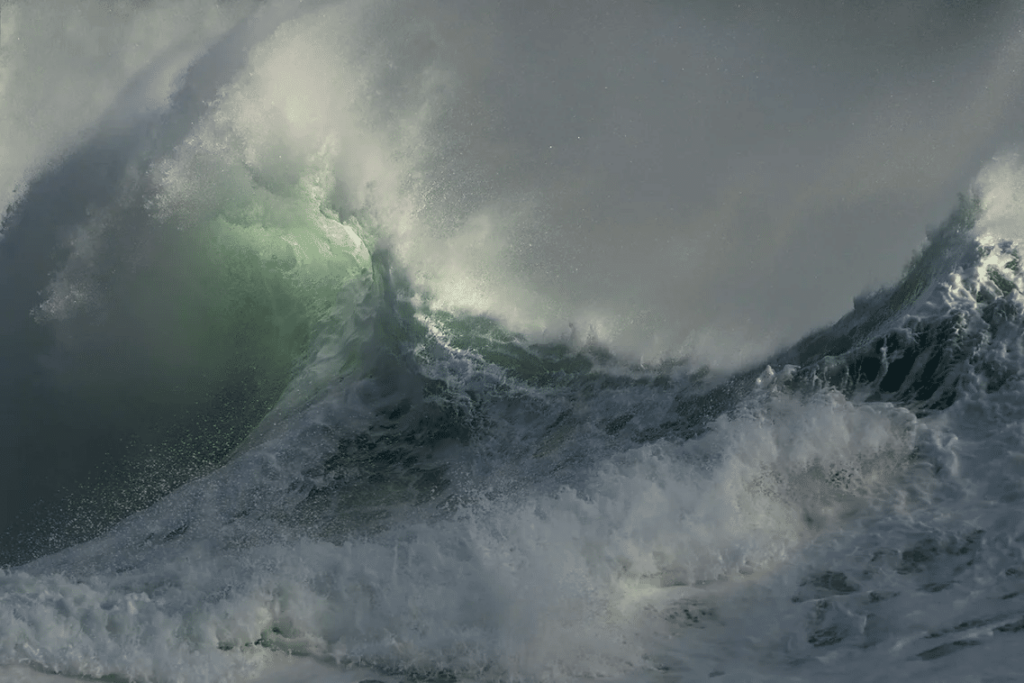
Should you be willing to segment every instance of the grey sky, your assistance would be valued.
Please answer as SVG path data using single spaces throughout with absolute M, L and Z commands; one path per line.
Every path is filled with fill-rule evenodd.
M 432 172 L 457 180 L 465 204 L 493 202 L 492 219 L 502 234 L 508 269 L 531 294 L 539 293 L 544 304 L 527 303 L 554 335 L 561 320 L 604 320 L 603 334 L 618 348 L 640 353 L 695 351 L 723 364 L 749 359 L 841 315 L 861 290 L 892 282 L 930 225 L 938 224 L 990 157 L 1017 146 L 1024 116 L 1021 10 L 1014 3 L 766 3 L 717 3 L 442 4 L 422 11 L 432 64 L 449 74 L 447 102 L 437 125 L 440 154 L 431 158 Z

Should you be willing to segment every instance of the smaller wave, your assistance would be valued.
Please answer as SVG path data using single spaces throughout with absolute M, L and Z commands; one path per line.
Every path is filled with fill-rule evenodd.
M 1011 334 L 1022 322 L 1018 294 L 1022 288 L 1020 247 L 1011 240 L 977 229 L 984 215 L 981 195 L 962 196 L 958 207 L 943 225 L 930 234 L 927 246 L 910 261 L 899 284 L 856 300 L 854 310 L 834 325 L 813 334 L 771 360 L 775 367 L 791 365 L 785 383 L 810 389 L 825 386 L 837 387 L 848 396 L 869 402 L 886 401 L 906 406 L 921 415 L 947 408 L 982 377 L 994 389 L 1021 370 L 1006 362 L 998 372 L 988 363 L 979 363 L 981 357 L 990 355 L 992 342 Z

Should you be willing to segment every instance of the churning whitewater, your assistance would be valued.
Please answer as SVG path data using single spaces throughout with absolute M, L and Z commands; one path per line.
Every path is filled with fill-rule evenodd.
M 785 298 L 787 272 L 765 286 L 775 317 L 717 318 L 743 283 L 759 288 L 765 267 L 703 235 L 687 242 L 713 262 L 670 307 L 656 291 L 684 282 L 657 264 L 678 236 L 638 232 L 622 250 L 626 222 L 658 221 L 660 195 L 607 170 L 587 170 L 586 156 L 609 162 L 623 152 L 606 137 L 564 157 L 518 155 L 537 139 L 507 122 L 487 128 L 505 142 L 480 151 L 480 132 L 502 116 L 466 94 L 502 56 L 521 59 L 505 74 L 512 89 L 539 49 L 582 59 L 614 23 L 625 32 L 607 44 L 624 70 L 646 53 L 631 39 L 646 34 L 664 50 L 668 15 L 691 37 L 685 50 L 733 60 L 735 31 L 763 39 L 760 14 L 662 8 L 567 15 L 578 30 L 560 47 L 541 42 L 549 17 L 481 5 L 469 19 L 444 6 L 397 3 L 204 3 L 171 3 L 5 3 L 0 14 L 0 190 L 11 196 L 0 236 L 0 436 L 5 477 L 0 535 L 0 680 L 30 683 L 88 680 L 161 683 L 693 681 L 1011 681 L 1024 666 L 1024 164 L 1012 151 L 988 161 L 909 259 L 895 284 L 866 291 L 831 325 L 788 311 L 809 299 Z M 800 251 L 803 228 L 760 216 L 750 232 L 769 231 L 810 290 L 830 259 L 840 279 L 845 251 Z M 609 253 L 599 256 L 564 218 L 589 197 L 595 210 L 613 185 L 637 201 L 592 236 Z M 998 85 L 1019 63 L 1020 36 L 1001 45 L 988 85 Z M 729 221 L 752 218 L 740 199 L 702 212 L 729 237 Z M 592 101 L 574 88 L 578 69 L 552 75 L 553 99 Z M 743 185 L 759 201 L 777 191 L 796 202 L 783 179 Z M 819 184 L 801 206 L 812 213 L 838 195 Z M 994 28 L 958 7 L 959 35 Z M 607 103 L 611 131 L 642 109 Z M 522 54 L 503 43 L 503 32 L 533 36 Z M 586 273 L 587 253 L 600 261 L 609 289 Z M 623 103 L 655 97 L 636 81 Z M 1009 98 L 988 101 L 989 123 Z M 710 80 L 727 92 L 735 83 L 721 73 Z

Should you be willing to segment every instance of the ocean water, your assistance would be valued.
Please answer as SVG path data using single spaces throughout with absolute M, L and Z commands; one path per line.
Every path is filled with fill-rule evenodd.
M 0 543 L 0 680 L 29 683 L 68 681 L 330 683 L 630 681 L 1012 681 L 1024 663 L 1024 166 L 1011 149 L 976 167 L 962 194 L 945 197 L 935 227 L 905 227 L 919 247 L 888 258 L 904 265 L 886 286 L 872 286 L 871 262 L 840 246 L 825 251 L 766 219 L 725 240 L 774 238 L 809 293 L 786 297 L 785 279 L 696 233 L 632 233 L 629 256 L 618 217 L 588 238 L 603 245 L 608 296 L 585 269 L 589 249 L 557 215 L 608 193 L 600 172 L 577 158 L 554 160 L 478 145 L 473 128 L 499 116 L 465 94 L 505 32 L 529 34 L 509 82 L 530 63 L 544 16 L 513 21 L 493 6 L 466 20 L 444 6 L 391 3 L 83 3 L 73 10 L 56 3 L 4 3 L 0 11 L 0 189 L 10 195 L 0 243 L 0 421 L 4 475 Z M 657 291 L 680 283 L 653 254 L 686 239 L 725 275 L 660 304 Z M 821 322 L 811 300 L 827 298 L 849 259 L 861 270 L 853 304 Z M 658 8 L 620 25 L 627 37 L 607 44 L 619 64 L 647 53 L 621 47 L 665 19 Z M 772 318 L 714 316 L 759 288 L 775 303 Z M 721 29 L 695 31 L 687 50 L 760 21 L 703 10 Z M 608 26 L 579 8 L 571 24 L 601 39 Z M 668 202 L 616 178 L 610 182 L 644 206 Z M 879 255 L 905 238 L 870 234 Z M 561 71 L 558 96 L 583 98 Z M 981 18 L 957 14 L 948 20 L 965 31 Z M 502 177 L 487 169 L 494 159 L 518 167 Z M 537 140 L 519 132 L 500 141 L 527 147 Z M 1005 66 L 1020 38 L 998 51 Z M 446 49 L 470 52 L 453 67 Z M 460 43 L 442 28 L 460 22 Z M 637 223 L 657 217 L 633 208 Z

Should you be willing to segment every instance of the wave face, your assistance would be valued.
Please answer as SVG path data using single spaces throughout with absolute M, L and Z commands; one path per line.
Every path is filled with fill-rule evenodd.
M 512 18 L 485 4 L 468 20 L 445 6 L 374 3 L 113 5 L 85 2 L 74 27 L 62 20 L 64 5 L 5 3 L 0 28 L 0 125 L 28 133 L 1 141 L 0 189 L 13 189 L 0 243 L 0 442 L 8 475 L 0 484 L 0 679 L 15 681 L 279 682 L 810 680 L 1013 680 L 1020 672 L 1024 601 L 1020 507 L 1024 497 L 1024 167 L 1012 153 L 990 164 L 890 286 L 861 295 L 838 321 L 804 335 L 765 324 L 760 347 L 728 321 L 700 316 L 763 277 L 693 236 L 724 276 L 664 311 L 655 289 L 681 284 L 652 250 L 637 237 L 637 256 L 615 251 L 621 231 L 593 232 L 607 250 L 607 306 L 577 296 L 596 282 L 559 248 L 561 237 L 578 237 L 559 217 L 587 197 L 596 209 L 621 177 L 577 176 L 582 160 L 519 155 L 538 141 L 465 92 L 491 93 L 490 71 L 510 55 L 519 57 L 507 83 L 559 53 L 546 32 L 566 21 L 583 32 L 564 49 L 579 57 L 611 30 L 595 13 Z M 66 77 L 34 136 L 23 107 L 6 93 L 39 94 L 32 75 Z M 662 8 L 649 16 L 613 15 L 616 29 L 667 41 Z M 636 311 L 615 258 L 652 279 L 649 307 Z M 658 221 L 655 193 L 625 184 L 633 221 Z M 741 17 L 707 11 L 707 20 L 764 38 L 758 13 Z M 551 76 L 569 101 L 573 84 L 596 76 L 589 66 Z M 494 116 L 508 136 L 481 153 L 475 146 Z M 625 38 L 607 44 L 624 69 L 640 56 Z M 955 16 L 959 36 L 1006 16 Z M 74 74 L 111 73 L 83 95 Z M 610 105 L 604 110 L 616 131 L 634 110 Z M 806 299 L 778 298 L 779 320 L 798 320 L 786 311 Z M 695 50 L 715 36 L 681 27 Z M 813 244 L 792 257 L 822 256 Z

